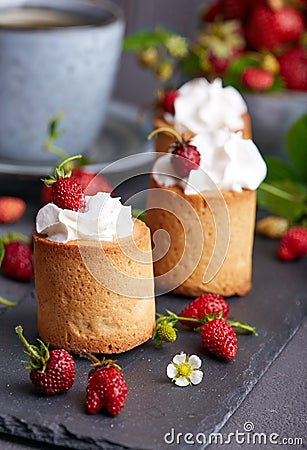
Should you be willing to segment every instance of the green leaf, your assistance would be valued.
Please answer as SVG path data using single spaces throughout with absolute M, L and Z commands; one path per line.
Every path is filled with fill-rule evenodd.
M 258 190 L 258 206 L 267 210 L 279 216 L 287 218 L 290 223 L 295 223 L 307 213 L 307 188 L 303 184 L 287 180 L 275 181 L 274 183 L 268 184 L 265 182 L 261 184 Z
M 180 67 L 183 72 L 187 75 L 191 76 L 195 76 L 199 75 L 201 64 L 199 55 L 194 52 L 190 52 L 187 56 L 180 61 Z
M 231 85 L 235 87 L 240 91 L 247 91 L 247 88 L 242 84 L 241 80 L 241 76 L 243 72 L 246 68 L 253 67 L 259 67 L 258 55 L 250 54 L 246 54 L 242 56 L 234 59 L 230 63 L 227 69 L 225 76 L 223 76 L 224 85 Z M 280 76 L 275 75 L 274 78 L 273 85 L 268 89 L 264 92 L 268 92 L 281 91 L 284 87 L 284 83 Z
M 246 54 L 242 56 L 234 59 L 230 63 L 227 69 L 226 73 L 224 77 L 224 85 L 231 85 L 235 87 L 239 90 L 246 90 L 242 84 L 241 79 L 241 75 L 244 70 L 248 67 L 257 67 L 259 64 L 257 60 L 252 55 Z
M 306 114 L 293 123 L 288 132 L 286 138 L 287 153 L 292 163 L 296 168 L 302 180 L 307 184 L 307 114 Z
M 145 222 L 145 219 L 146 211 L 141 210 L 137 209 L 132 209 L 132 217 L 136 218 L 144 222 Z
M 11 232 L 11 231 L 1 237 L 1 241 L 5 244 L 10 242 L 17 241 L 25 242 L 26 244 L 30 244 L 30 238 L 27 236 L 21 233 L 15 232 Z
M 123 47 L 124 51 L 138 52 L 151 47 L 155 48 L 165 44 L 170 37 L 175 35 L 175 34 L 162 27 L 160 27 L 153 30 L 143 30 L 135 33 L 124 38 Z
M 265 159 L 267 166 L 267 174 L 266 181 L 267 183 L 276 181 L 285 180 L 290 180 L 296 182 L 298 179 L 298 173 L 289 162 L 280 159 L 276 157 L 266 157 Z

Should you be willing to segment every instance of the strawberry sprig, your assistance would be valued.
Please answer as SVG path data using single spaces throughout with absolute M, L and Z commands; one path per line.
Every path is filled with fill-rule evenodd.
M 164 342 L 174 342 L 176 339 L 176 334 L 177 330 L 175 327 L 178 321 L 183 322 L 185 321 L 190 322 L 195 322 L 195 328 L 194 330 L 199 332 L 206 323 L 214 319 L 222 319 L 222 312 L 216 316 L 214 312 L 210 315 L 206 313 L 203 319 L 192 317 L 185 317 L 179 316 L 170 310 L 166 310 L 167 315 L 161 314 L 157 314 L 158 320 L 157 318 L 156 325 L 152 337 L 157 346 L 161 345 Z M 250 335 L 256 333 L 256 328 L 244 322 L 236 321 L 227 319 L 226 322 L 234 329 L 236 333 Z M 168 339 L 168 335 L 172 337 L 172 339 Z
M 167 133 L 174 137 L 175 141 L 170 147 L 171 152 L 172 156 L 171 162 L 173 166 L 175 171 L 179 177 L 185 177 L 189 176 L 190 172 L 197 169 L 200 164 L 201 156 L 196 146 L 190 143 L 190 139 L 186 139 L 175 130 L 169 127 L 160 127 L 151 132 L 147 137 L 147 139 L 151 139 L 154 136 L 159 133 Z
M 82 212 L 85 208 L 85 194 L 82 185 L 77 181 L 71 177 L 72 169 L 66 166 L 72 161 L 82 158 L 82 155 L 76 155 L 65 159 L 54 169 L 54 175 L 52 175 L 47 179 L 42 180 L 48 188 L 52 188 L 51 197 L 53 202 L 59 207 L 65 209 Z
M 69 164 L 72 161 L 82 158 L 81 154 L 77 155 L 76 155 L 63 159 L 61 162 L 54 170 L 54 174 L 52 175 L 47 179 L 42 179 L 46 186 L 50 187 L 60 179 L 66 178 L 70 178 L 72 173 L 72 170 Z
M 75 365 L 72 356 L 64 349 L 54 349 L 49 351 L 48 347 L 42 340 L 37 339 L 39 346 L 30 344 L 23 335 L 23 328 L 19 325 L 14 329 L 25 348 L 24 352 L 28 357 L 28 361 L 22 361 L 24 368 L 30 371 L 30 378 L 36 390 L 45 395 L 53 395 L 67 392 L 72 386 L 74 382 L 75 370 Z

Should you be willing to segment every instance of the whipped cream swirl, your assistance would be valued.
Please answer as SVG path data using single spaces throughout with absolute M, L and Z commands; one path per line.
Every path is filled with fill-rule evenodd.
M 177 185 L 181 187 L 187 195 L 193 194 L 207 190 L 212 190 L 217 187 L 222 190 L 240 192 L 244 189 L 255 190 L 265 178 L 267 169 L 264 161 L 258 149 L 252 140 L 243 139 L 240 132 L 234 133 L 225 128 L 212 132 L 208 131 L 197 135 L 191 139 L 190 143 L 196 146 L 201 155 L 201 160 L 199 168 L 190 172 L 189 176 L 185 179 L 178 178 L 171 161 L 173 154 L 165 154 L 157 159 L 153 168 L 153 177 L 158 184 L 168 187 Z
M 205 129 L 214 130 L 220 128 L 226 127 L 234 131 L 241 130 L 243 127 L 242 115 L 247 113 L 247 106 L 240 93 L 234 87 L 230 86 L 223 87 L 221 79 L 215 79 L 211 84 L 204 78 L 196 78 L 184 84 L 178 89 L 179 95 L 175 100 L 174 105 L 175 112 L 174 116 L 170 114 L 166 113 L 164 117 L 166 121 L 174 126 L 180 133 L 189 130 L 196 134 L 201 133 Z
M 120 238 L 132 235 L 133 221 L 131 211 L 131 206 L 126 206 L 122 205 L 119 198 L 112 198 L 109 193 L 100 192 L 93 196 L 86 196 L 86 212 L 78 212 L 60 208 L 53 203 L 49 203 L 39 210 L 36 219 L 36 229 L 38 233 L 46 234 L 48 239 L 55 242 L 65 243 L 69 241 L 80 239 L 102 241 L 112 241 L 116 238 Z

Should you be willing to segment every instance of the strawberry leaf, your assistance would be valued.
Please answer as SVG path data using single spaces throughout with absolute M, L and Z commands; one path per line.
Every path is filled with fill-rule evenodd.
M 298 181 L 298 175 L 297 171 L 293 167 L 293 166 L 286 161 L 280 159 L 276 157 L 266 157 L 265 159 L 267 166 L 267 173 L 266 182 L 270 182 L 284 180 L 290 180 L 294 182 Z
M 306 155 L 307 139 L 307 114 L 306 114 L 293 123 L 288 132 L 286 138 L 287 151 L 289 158 L 296 169 L 299 175 L 301 180 L 307 183 L 307 159 Z
M 138 32 L 126 37 L 123 44 L 123 49 L 126 51 L 137 52 L 141 51 L 150 47 L 154 47 L 155 48 L 165 44 L 169 38 L 174 34 L 164 28 L 160 27 L 153 30 L 145 30 Z
M 241 77 L 242 73 L 246 68 L 251 67 L 258 67 L 259 63 L 258 62 L 253 55 L 248 54 L 244 54 L 243 56 L 233 59 L 230 63 L 227 69 L 226 73 L 224 77 L 224 85 L 231 85 L 235 87 L 241 91 L 245 89 L 241 81 Z
M 258 206 L 268 210 L 279 216 L 287 218 L 290 223 L 294 223 L 301 219 L 305 215 L 307 214 L 307 187 L 301 183 L 288 180 L 284 180 L 280 181 L 275 181 L 268 184 L 265 182 L 261 184 L 258 190 Z

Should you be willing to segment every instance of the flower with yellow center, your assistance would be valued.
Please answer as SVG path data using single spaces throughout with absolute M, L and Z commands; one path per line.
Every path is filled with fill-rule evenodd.
M 179 353 L 181 354 L 175 356 L 172 361 L 167 367 L 167 376 L 173 380 L 177 386 L 184 387 L 192 384 L 194 385 L 198 384 L 202 381 L 203 375 L 203 371 L 199 370 L 202 362 L 198 356 L 194 355 L 189 356 L 184 353 Z

